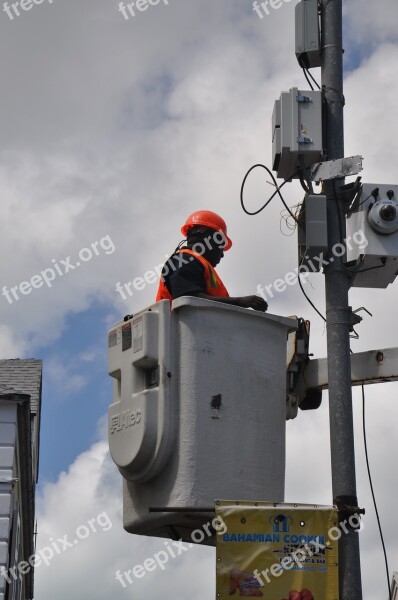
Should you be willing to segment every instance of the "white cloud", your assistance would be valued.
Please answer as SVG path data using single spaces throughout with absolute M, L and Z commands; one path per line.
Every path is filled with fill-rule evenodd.
M 53 389 L 56 389 L 58 394 L 63 396 L 72 394 L 81 390 L 87 383 L 87 378 L 82 374 L 78 372 L 80 367 L 81 367 L 79 359 L 74 359 L 70 360 L 60 357 L 53 356 L 48 360 L 46 361 L 45 372 L 49 384 L 53 386 Z
M 26 341 L 16 339 L 11 328 L 6 325 L 0 325 L 0 355 L 2 359 L 17 358 L 24 354 L 24 351 L 26 347 Z
M 98 600 L 116 597 L 133 596 L 138 599 L 185 598 L 187 593 L 195 600 L 212 593 L 214 584 L 215 558 L 213 549 L 195 547 L 170 560 L 163 571 L 159 568 L 152 573 L 147 572 L 143 578 L 135 580 L 124 589 L 115 576 L 117 570 L 123 572 L 143 563 L 145 559 L 164 549 L 164 540 L 142 536 L 133 536 L 123 532 L 121 518 L 121 477 L 109 456 L 106 442 L 99 442 L 79 456 L 67 472 L 61 473 L 57 482 L 45 484 L 41 494 L 38 498 L 38 525 L 37 552 L 49 557 L 48 565 L 41 563 L 35 571 L 35 594 L 44 600 L 56 597 L 62 600 L 75 593 L 88 600 Z M 65 548 L 65 542 L 70 543 L 74 546 Z M 55 544 L 61 552 L 56 552 Z M 92 532 L 87 535 L 87 528 Z M 50 557 L 51 549 L 54 555 Z
M 393 0 L 384 0 L 381 2 L 368 3 L 365 10 L 361 0 L 353 0 L 344 4 L 344 13 L 348 20 L 349 32 L 364 48 L 368 47 L 373 48 L 378 43 L 388 40 L 392 40 L 397 41 L 397 34 L 395 24 L 398 17 L 398 8 L 397 3 Z

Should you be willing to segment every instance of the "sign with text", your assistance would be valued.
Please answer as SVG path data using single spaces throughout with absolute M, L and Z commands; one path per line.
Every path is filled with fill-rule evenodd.
M 341 533 L 338 529 L 338 513 L 336 507 L 279 503 L 256 502 L 216 501 L 216 515 L 224 521 L 228 531 L 217 537 L 217 599 L 225 600 L 231 596 L 262 597 L 267 600 L 338 600 L 338 539 Z

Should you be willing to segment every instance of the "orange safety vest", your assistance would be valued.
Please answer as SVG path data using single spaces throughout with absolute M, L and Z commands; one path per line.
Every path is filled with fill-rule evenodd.
M 228 297 L 229 294 L 222 281 L 209 261 L 202 256 L 189 249 L 183 249 L 178 251 L 178 253 L 182 252 L 191 255 L 200 261 L 204 267 L 205 272 L 206 294 L 217 297 Z M 171 302 L 174 301 L 166 285 L 161 276 L 160 278 L 159 286 L 156 298 L 156 302 L 167 299 Z

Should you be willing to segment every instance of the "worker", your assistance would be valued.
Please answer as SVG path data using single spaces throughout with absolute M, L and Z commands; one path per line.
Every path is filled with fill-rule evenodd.
M 206 210 L 201 210 L 190 215 L 180 231 L 187 239 L 180 243 L 173 254 L 164 265 L 161 275 L 156 301 L 167 299 L 171 301 L 182 296 L 193 296 L 265 312 L 268 307 L 267 302 L 262 298 L 255 295 L 240 297 L 231 297 L 214 268 L 224 256 L 224 252 L 231 248 L 232 242 L 228 236 L 225 221 L 216 213 Z M 182 248 L 179 246 L 186 243 Z

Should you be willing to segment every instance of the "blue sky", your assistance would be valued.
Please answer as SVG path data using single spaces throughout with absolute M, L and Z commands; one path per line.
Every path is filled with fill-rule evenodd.
M 77 527 L 106 510 L 113 528 L 101 531 L 36 571 L 36 589 L 39 600 L 68 599 L 71 593 L 89 600 L 133 597 L 139 600 L 190 597 L 194 600 L 214 595 L 214 551 L 198 547 L 163 573 L 154 572 L 125 591 L 115 579 L 115 570 L 129 568 L 162 547 L 163 541 L 123 533 L 121 511 L 121 479 L 108 454 L 105 419 L 113 388 L 107 373 L 107 329 L 126 314 L 136 312 L 154 301 L 156 285 L 148 285 L 123 302 L 115 289 L 116 283 L 132 281 L 160 264 L 181 239 L 180 227 L 189 213 L 206 207 L 224 216 L 234 243 L 218 270 L 232 294 L 250 294 L 296 268 L 296 236 L 285 237 L 280 230 L 282 208 L 277 199 L 256 218 L 243 215 L 239 203 L 240 183 L 248 167 L 256 162 L 271 163 L 271 118 L 274 101 L 284 89 L 307 86 L 293 52 L 294 2 L 287 2 L 260 20 L 248 0 L 171 0 L 125 21 L 115 0 L 56 0 L 36 5 L 13 20 L 0 10 L 0 72 L 3 83 L 1 115 L 0 188 L 2 196 L 1 285 L 15 286 L 70 256 L 73 263 L 81 250 L 108 236 L 113 242 L 114 252 L 101 251 L 87 262 L 11 304 L 0 296 L 0 348 L 2 357 L 42 357 L 44 366 L 39 494 L 37 500 L 39 549 L 57 536 L 73 535 Z M 397 0 L 365 4 L 360 0 L 345 1 L 345 97 L 346 155 L 364 155 L 363 181 L 396 183 L 398 67 Z M 327 394 L 318 412 L 302 414 L 287 426 L 286 501 L 330 503 L 331 495 Z M 392 571 L 398 568 L 398 547 L 394 528 L 397 481 L 395 463 L 396 383 L 368 388 L 368 441 L 380 513 L 383 520 Z M 358 495 L 369 516 L 361 540 L 365 597 L 371 600 L 386 596 L 382 558 L 364 463 L 359 393 L 354 390 L 354 413 L 357 449 Z M 397 299 L 397 283 L 385 290 L 352 290 L 349 298 L 354 308 L 364 305 L 374 314 L 359 326 L 360 340 L 351 342 L 354 352 L 397 345 L 398 324 L 385 314 L 393 314 Z M 270 312 L 284 316 L 294 314 L 312 320 L 311 348 L 317 358 L 326 355 L 326 337 L 323 324 L 295 286 L 270 301 Z M 272 189 L 262 174 L 256 174 L 247 189 L 247 203 L 254 208 L 262 204 Z M 324 311 L 323 276 L 313 275 L 307 289 L 313 301 Z M 283 188 L 290 207 L 302 201 L 302 189 L 293 182 Z
M 43 381 L 40 468 L 40 484 L 56 480 L 61 469 L 66 471 L 80 453 L 99 438 L 98 421 L 106 412 L 112 392 L 112 381 L 107 375 L 106 317 L 109 310 L 94 302 L 90 310 L 77 314 L 73 314 L 68 317 L 63 335 L 52 344 L 41 351 L 40 356 L 44 362 Z M 70 377 L 78 378 L 72 389 L 61 390 L 56 378 L 50 374 L 45 366 L 55 358 L 60 365 L 64 362 L 71 364 Z M 86 352 L 88 356 L 87 362 L 80 362 L 77 357 Z

